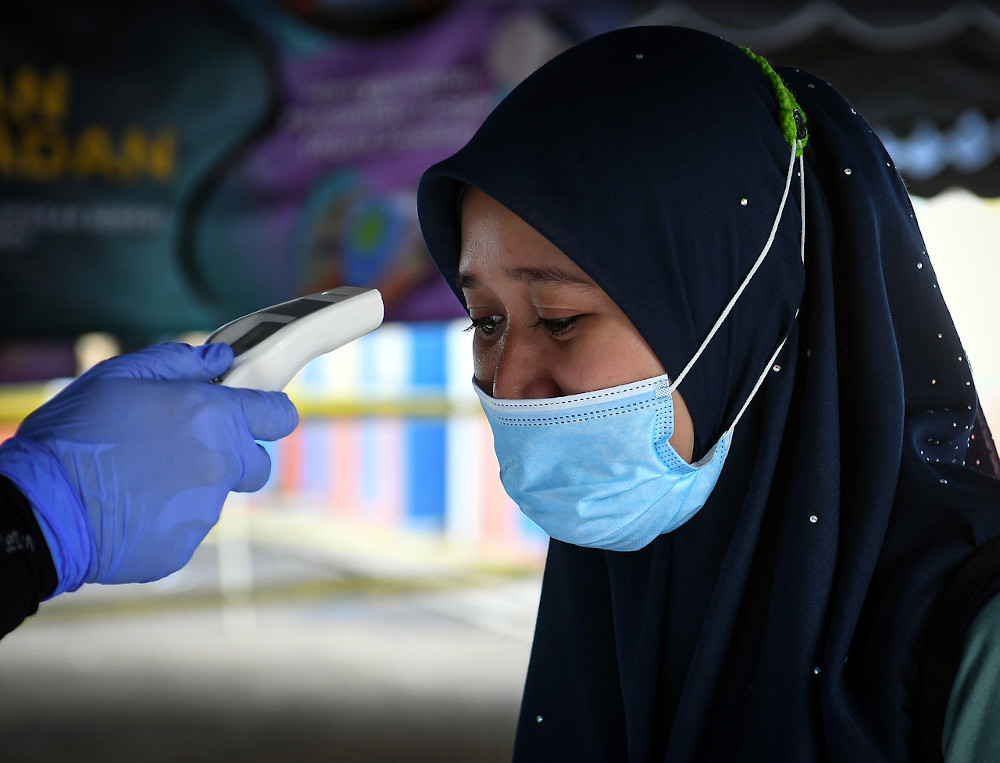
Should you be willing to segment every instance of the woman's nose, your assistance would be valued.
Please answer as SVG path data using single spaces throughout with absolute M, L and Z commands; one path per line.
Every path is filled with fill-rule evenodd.
M 503 399 L 534 399 L 560 396 L 561 392 L 556 379 L 555 360 L 547 344 L 544 332 L 531 328 L 518 331 L 508 331 L 497 354 L 493 378 L 493 397 Z

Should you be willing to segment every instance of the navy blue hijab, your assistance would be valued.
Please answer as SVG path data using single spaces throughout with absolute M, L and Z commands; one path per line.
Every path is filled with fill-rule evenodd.
M 970 552 L 1000 534 L 1000 494 L 995 451 L 981 415 L 970 368 L 935 279 L 909 200 L 891 160 L 864 120 L 830 85 L 804 72 L 778 69 L 807 116 L 805 265 L 799 257 L 799 207 L 793 190 L 772 251 L 721 330 L 679 388 L 693 417 L 699 456 L 724 433 L 783 335 L 789 340 L 737 429 L 721 479 L 705 507 L 687 524 L 634 553 L 605 552 L 551 541 L 516 744 L 519 760 L 905 760 L 913 757 L 918 655 L 932 604 Z M 425 173 L 417 196 L 420 220 L 432 257 L 454 286 L 460 242 L 459 199 L 464 185 L 476 186 L 518 214 L 582 267 L 622 308 L 672 376 L 687 363 L 765 244 L 782 191 L 789 155 L 772 86 L 745 52 L 718 38 L 690 30 L 643 26 L 607 33 L 573 48 L 539 69 L 501 103 L 466 147 Z

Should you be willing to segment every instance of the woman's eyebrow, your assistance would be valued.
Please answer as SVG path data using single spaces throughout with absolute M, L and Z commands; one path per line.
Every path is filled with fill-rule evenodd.
M 597 288 L 595 282 L 583 275 L 556 267 L 544 268 L 520 267 L 504 269 L 504 275 L 509 279 L 529 283 L 557 283 L 590 288 Z M 459 289 L 472 289 L 482 284 L 481 279 L 470 273 L 459 274 L 458 283 Z
M 592 287 L 596 286 L 592 280 L 581 274 L 555 267 L 541 268 L 523 267 L 519 268 L 504 269 L 505 275 L 510 279 L 530 283 L 545 282 L 560 283 Z

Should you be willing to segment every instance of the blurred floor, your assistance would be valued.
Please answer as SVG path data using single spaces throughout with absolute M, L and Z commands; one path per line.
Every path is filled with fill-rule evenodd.
M 235 558 L 225 534 L 204 545 L 181 573 L 151 586 L 91 587 L 42 605 L 41 612 L 0 643 L 0 757 L 5 761 L 442 761 L 509 761 L 540 584 L 537 564 L 486 564 L 484 560 L 435 552 L 434 548 L 351 542 L 324 543 L 323 533 L 336 531 L 314 525 L 293 544 L 274 523 L 261 529 L 256 521 L 235 556 L 248 565 L 234 577 L 251 575 L 254 585 L 252 594 L 229 578 L 220 596 L 220 559 Z

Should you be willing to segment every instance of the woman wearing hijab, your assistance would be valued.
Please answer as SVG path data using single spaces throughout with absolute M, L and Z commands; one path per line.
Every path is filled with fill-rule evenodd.
M 988 635 L 1000 622 L 993 580 L 1000 569 L 1000 470 L 965 355 L 938 288 L 907 194 L 889 157 L 866 123 L 830 85 L 802 71 L 779 69 L 718 38 L 689 30 L 640 26 L 603 35 L 559 55 L 513 90 L 462 151 L 427 170 L 417 202 L 429 251 L 473 318 L 476 387 L 493 430 L 504 485 L 521 508 L 552 536 L 515 748 L 518 760 L 903 760 L 1000 753 L 995 731 L 975 719 L 997 705 L 996 676 L 975 667 L 1000 665 Z

